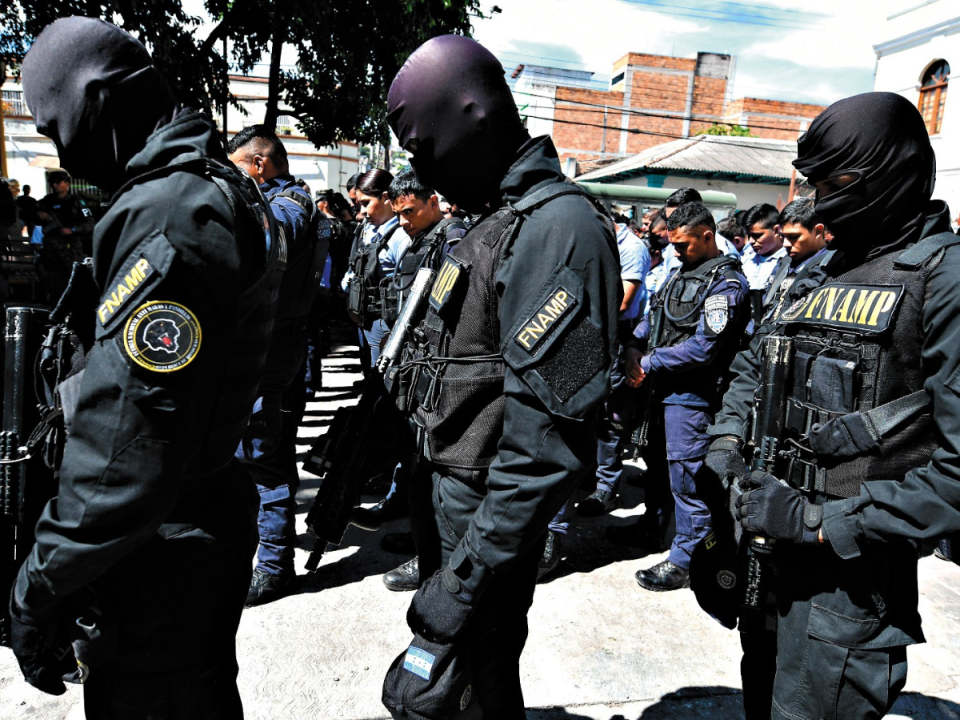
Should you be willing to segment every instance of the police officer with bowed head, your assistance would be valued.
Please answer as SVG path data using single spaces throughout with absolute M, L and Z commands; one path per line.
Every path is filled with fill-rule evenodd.
M 650 314 L 637 328 L 625 354 L 626 375 L 633 388 L 651 381 L 649 412 L 663 415 L 649 421 L 662 425 L 671 488 L 675 503 L 676 533 L 668 559 L 636 574 L 640 586 L 653 591 L 676 590 L 689 584 L 690 558 L 695 545 L 709 533 L 722 487 L 701 467 L 710 443 L 705 431 L 712 422 L 724 390 L 724 372 L 738 350 L 749 319 L 747 285 L 736 258 L 723 254 L 715 242 L 715 222 L 709 210 L 701 203 L 687 203 L 677 208 L 667 220 L 671 244 L 682 263 L 655 297 Z
M 40 131 L 55 141 L 63 164 L 111 192 L 111 206 L 94 231 L 93 272 L 101 297 L 99 306 L 72 308 L 88 318 L 91 342 L 75 405 L 65 406 L 69 432 L 60 472 L 59 496 L 48 503 L 36 528 L 36 545 L 21 567 L 11 601 L 11 642 L 27 681 L 49 693 L 65 692 L 56 657 L 82 617 L 87 633 L 73 644 L 78 660 L 70 679 L 83 680 L 86 717 L 242 718 L 236 679 L 235 635 L 250 579 L 257 492 L 234 453 L 249 417 L 268 345 L 276 297 L 276 243 L 271 241 L 272 218 L 255 184 L 228 164 L 215 127 L 201 112 L 179 108 L 145 48 L 129 34 L 102 20 L 74 17 L 56 21 L 41 33 L 22 62 L 23 87 Z
M 518 661 L 527 636 L 526 614 L 531 604 L 548 522 L 594 466 L 596 451 L 595 413 L 606 395 L 617 354 L 616 326 L 622 288 L 608 280 L 620 274 L 612 225 L 577 186 L 565 181 L 550 137 L 530 138 L 521 122 L 498 60 L 475 41 L 459 36 L 442 36 L 426 42 L 405 62 L 388 94 L 388 119 L 419 178 L 468 212 L 482 216 L 444 261 L 430 295 L 426 318 L 414 335 L 413 350 L 418 406 L 413 416 L 422 441 L 421 462 L 411 484 L 413 529 L 420 558 L 421 584 L 406 615 L 417 645 L 451 645 L 472 660 L 473 690 L 486 717 L 524 718 Z
M 959 239 L 950 232 L 924 234 L 935 171 L 935 157 L 921 116 L 909 101 L 892 93 L 870 93 L 841 100 L 822 113 L 800 139 L 796 166 L 817 190 L 815 209 L 834 234 L 828 257 L 795 283 L 764 336 L 754 371 L 743 366 L 712 432 L 722 435 L 710 448 L 718 472 L 734 476 L 743 472 L 736 450 L 748 436 L 742 419 L 745 396 L 779 370 L 787 379 L 755 403 L 752 413 L 759 417 L 774 416 L 770 437 L 752 438 L 753 444 L 782 451 L 757 453 L 763 469 L 746 475 L 736 512 L 745 533 L 775 540 L 777 634 L 775 676 L 748 689 L 747 676 L 763 676 L 770 657 L 744 658 L 745 704 L 751 717 L 879 717 L 888 712 L 906 681 L 906 646 L 924 641 L 918 612 L 917 545 L 960 528 L 960 472 L 953 442 L 960 403 L 955 381 L 960 363 Z
M 260 495 L 258 564 L 255 568 L 246 605 L 259 605 L 279 598 L 292 589 L 295 577 L 294 558 L 296 539 L 296 494 L 299 482 L 296 460 L 297 429 L 305 409 L 306 397 L 301 370 L 306 351 L 308 315 L 317 292 L 329 242 L 329 223 L 321 217 L 309 193 L 290 175 L 286 150 L 273 130 L 263 125 L 253 125 L 240 131 L 226 144 L 229 159 L 253 178 L 266 198 L 276 222 L 278 242 L 282 243 L 284 267 L 275 321 L 267 360 L 250 424 L 236 453 L 239 458 L 248 462 Z M 320 229 L 327 230 L 325 238 L 317 236 Z
M 390 281 L 384 286 L 382 319 L 392 330 L 402 307 L 406 302 L 419 270 L 424 267 L 438 270 L 444 258 L 466 233 L 466 225 L 457 217 L 446 218 L 440 208 L 439 199 L 435 192 L 421 183 L 413 171 L 404 171 L 394 178 L 390 185 L 388 195 L 402 230 L 411 238 L 411 243 L 402 256 Z M 378 523 L 382 520 L 407 514 L 408 504 L 407 486 L 410 468 L 415 464 L 408 459 L 397 465 L 390 490 L 385 499 L 370 509 L 355 511 Z M 385 574 L 383 580 L 388 588 L 396 591 L 415 590 L 419 583 L 418 559 L 414 558 Z M 405 553 L 414 547 L 409 533 L 391 533 L 382 538 L 381 545 L 385 550 Z M 403 511 L 390 508 L 395 504 L 403 504 Z

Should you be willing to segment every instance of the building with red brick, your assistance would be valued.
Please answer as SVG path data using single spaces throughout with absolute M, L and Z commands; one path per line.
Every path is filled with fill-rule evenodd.
M 702 52 L 694 59 L 634 53 L 629 53 L 614 63 L 609 90 L 593 89 L 592 73 L 526 65 L 519 65 L 512 75 L 518 104 L 532 134 L 551 134 L 563 161 L 570 157 L 593 166 L 634 155 L 659 144 L 696 135 L 716 124 L 740 125 L 748 128 L 753 136 L 777 140 L 796 140 L 825 106 L 749 98 L 733 99 L 732 94 L 735 56 Z

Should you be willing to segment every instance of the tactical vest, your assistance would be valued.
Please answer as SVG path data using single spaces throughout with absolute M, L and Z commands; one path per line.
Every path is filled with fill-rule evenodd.
M 960 242 L 956 236 L 948 234 L 927 238 L 908 250 L 892 252 L 866 262 L 787 302 L 776 318 L 776 332 L 764 340 L 764 385 L 777 365 L 775 354 L 784 358 L 782 391 L 769 397 L 781 397 L 782 407 L 763 408 L 764 398 L 758 394 L 755 417 L 771 410 L 781 423 L 780 437 L 776 439 L 772 472 L 799 489 L 831 499 L 857 496 L 863 481 L 900 479 L 909 471 L 927 464 L 938 444 L 931 413 L 931 400 L 923 389 L 925 375 L 921 354 L 923 340 L 922 315 L 928 280 L 942 258 L 941 248 Z
M 444 219 L 435 225 L 431 230 L 418 240 L 414 241 L 399 261 L 394 276 L 381 280 L 380 296 L 382 301 L 381 316 L 385 323 L 392 328 L 398 316 L 400 307 L 411 287 L 418 270 L 424 265 L 436 269 L 439 264 L 438 254 L 446 242 L 447 236 L 450 230 L 466 230 L 464 223 L 458 218 Z
M 696 335 L 702 308 L 712 287 L 721 275 L 729 281 L 739 283 L 739 260 L 727 255 L 720 255 L 687 272 L 675 271 L 654 297 L 651 312 L 651 327 L 649 349 L 673 347 Z
M 431 291 L 426 318 L 414 332 L 414 341 L 408 345 L 401 371 L 414 389 L 415 404 L 414 422 L 422 439 L 422 455 L 450 476 L 466 482 L 480 482 L 496 456 L 503 429 L 505 402 L 504 393 L 505 362 L 500 352 L 499 297 L 496 286 L 496 275 L 506 254 L 516 238 L 525 215 L 562 195 L 579 194 L 593 202 L 607 221 L 613 238 L 613 227 L 604 209 L 575 183 L 559 182 L 527 195 L 515 204 L 500 208 L 480 220 L 445 258 Z
M 382 315 L 381 281 L 386 279 L 380 267 L 379 254 L 387 247 L 392 236 L 399 228 L 399 223 L 377 240 L 357 249 L 351 259 L 351 268 L 353 275 L 349 282 L 347 308 L 360 319 L 362 325 L 369 328 L 371 322 Z
M 291 190 L 278 193 L 270 198 L 271 202 L 276 198 L 284 198 L 296 204 L 308 213 L 309 221 L 302 238 L 287 239 L 293 241 L 280 286 L 277 318 L 302 318 L 308 315 L 319 287 L 330 244 L 332 232 L 331 225 L 312 200 L 304 195 Z

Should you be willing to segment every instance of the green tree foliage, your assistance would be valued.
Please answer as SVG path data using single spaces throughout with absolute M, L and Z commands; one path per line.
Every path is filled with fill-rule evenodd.
M 731 136 L 742 137 L 754 137 L 749 128 L 739 125 L 715 124 L 706 129 L 696 133 L 696 135 Z
M 284 2 L 273 0 L 203 0 L 203 16 L 189 15 L 180 0 L 7 0 L 0 11 L 0 54 L 16 63 L 42 28 L 59 17 L 78 14 L 112 20 L 145 43 L 182 104 L 212 111 L 227 98 L 228 71 L 232 68 L 249 73 L 257 63 L 269 63 L 269 95 L 263 123 L 273 125 L 280 113 L 296 117 L 305 135 L 318 146 L 349 139 L 367 142 L 386 139 L 386 92 L 405 58 L 424 41 L 439 34 L 470 34 L 472 17 L 479 17 L 479 0 L 344 0 Z M 295 48 L 296 66 L 284 68 L 280 59 L 284 48 Z M 224 40 L 230 52 L 225 57 Z

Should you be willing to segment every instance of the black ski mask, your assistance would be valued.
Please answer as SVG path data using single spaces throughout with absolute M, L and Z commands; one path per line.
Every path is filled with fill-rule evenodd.
M 792 164 L 813 183 L 838 178 L 849 183 L 835 191 L 816 194 L 815 209 L 836 237 L 830 248 L 842 250 L 849 255 L 874 257 L 918 239 L 934 184 L 935 158 L 921 115 L 913 104 L 898 94 L 875 92 L 858 95 L 836 102 L 819 115 L 798 142 L 798 157 Z
M 170 122 L 176 110 L 176 102 L 144 46 L 137 40 L 116 26 L 101 20 L 81 17 L 69 17 L 58 20 L 43 30 L 24 58 L 22 76 L 25 98 L 35 118 L 38 131 L 52 139 L 57 147 L 61 165 L 74 175 L 85 179 L 106 190 L 114 190 L 124 182 L 126 165 L 156 129 Z
M 520 148 L 530 137 L 522 124 L 499 61 L 476 41 L 461 36 L 447 35 L 428 40 L 410 56 L 393 81 L 388 94 L 388 120 L 403 147 L 412 154 L 411 164 L 422 182 L 434 188 L 452 202 L 471 212 L 480 212 L 488 202 L 498 203 L 500 184 Z

